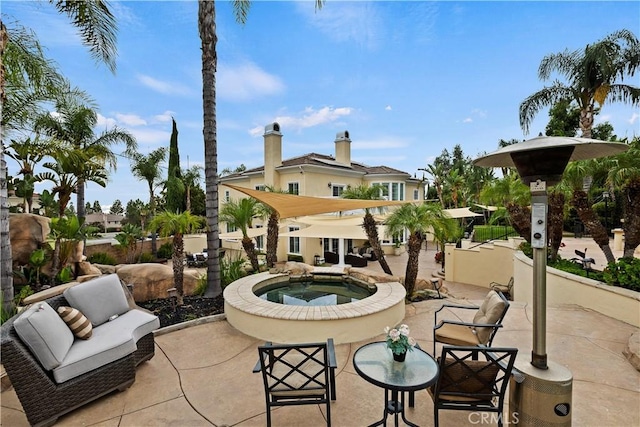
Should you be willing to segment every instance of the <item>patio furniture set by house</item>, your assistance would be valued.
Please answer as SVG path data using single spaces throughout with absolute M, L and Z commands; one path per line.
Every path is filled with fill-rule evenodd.
M 497 413 L 498 426 L 504 425 L 502 415 L 507 384 L 512 373 L 518 349 L 492 347 L 492 342 L 510 305 L 506 297 L 500 291 L 490 290 L 480 307 L 462 306 L 446 304 L 436 312 L 433 333 L 434 345 L 433 354 L 429 354 L 418 346 L 407 354 L 404 362 L 395 361 L 385 342 L 376 342 L 365 344 L 354 353 L 353 360 L 354 369 L 364 380 L 384 389 L 383 418 L 370 426 L 385 425 L 389 415 L 393 415 L 397 427 L 400 416 L 406 425 L 416 426 L 405 417 L 405 394 L 408 394 L 408 406 L 415 406 L 415 391 L 427 388 L 434 404 L 434 423 L 438 426 L 438 411 L 443 410 L 457 410 Z M 267 412 L 267 426 L 271 425 L 271 407 L 287 405 L 321 404 L 325 407 L 327 426 L 331 425 L 330 401 L 335 399 L 335 377 L 333 372 L 337 366 L 333 341 L 329 338 L 329 342 L 279 345 L 268 343 L 258 348 L 259 358 L 253 372 L 262 372 Z M 445 308 L 452 310 L 463 309 L 476 309 L 472 323 L 450 320 L 438 319 L 438 314 Z M 436 342 L 443 344 L 440 355 L 436 358 Z

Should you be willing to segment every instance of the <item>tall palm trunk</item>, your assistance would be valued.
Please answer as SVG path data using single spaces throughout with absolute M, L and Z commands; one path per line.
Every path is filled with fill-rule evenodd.
M 277 260 L 277 252 L 279 228 L 279 215 L 277 211 L 273 210 L 269 216 L 268 223 L 267 235 L 266 252 L 266 258 L 267 266 L 270 268 L 274 267 Z
M 597 217 L 589 203 L 587 194 L 582 190 L 575 190 L 573 194 L 572 203 L 573 207 L 575 208 L 580 219 L 584 225 L 587 231 L 602 250 L 608 263 L 615 262 L 615 258 L 611 250 L 609 237 L 605 228 Z
M 550 259 L 553 263 L 557 260 L 559 248 L 562 240 L 563 230 L 564 209 L 565 199 L 564 194 L 558 192 L 554 192 L 549 194 L 548 200 L 549 202 L 548 227 L 550 246 Z
M 77 216 L 79 220 L 83 223 L 86 216 L 85 203 L 85 180 L 81 178 L 78 178 L 76 191 L 78 196 L 76 197 L 77 203 Z
M 363 225 L 368 238 L 369 243 L 377 258 L 379 262 L 381 267 L 385 273 L 391 275 L 393 274 L 384 256 L 384 253 L 380 245 L 376 222 L 372 215 L 367 211 L 365 214 L 363 221 Z
M 531 212 L 530 208 L 509 202 L 506 207 L 510 217 L 511 223 L 517 233 L 529 243 L 531 243 Z
M 259 267 L 256 250 L 255 251 L 255 246 L 252 239 L 246 236 L 242 240 L 242 245 L 248 257 L 254 272 L 259 272 Z
M 2 293 L 2 308 L 8 312 L 11 310 L 13 303 L 13 283 L 12 256 L 9 232 L 9 211 L 7 177 L 7 168 L 4 156 L 4 128 L 0 125 L 0 285 Z M 0 60 L 0 104 L 5 106 L 5 68 L 4 61 Z M 4 24 L 0 19 L 0 58 L 4 58 L 4 54 L 7 42 L 8 35 Z
M 419 255 L 424 238 L 421 233 L 415 232 L 410 235 L 407 245 L 408 258 L 404 281 L 404 285 L 406 290 L 406 298 L 410 299 L 414 292 L 419 265 Z
M 582 133 L 580 137 L 587 138 L 592 138 L 592 129 L 594 121 L 594 106 L 590 102 L 586 107 L 581 109 L 580 114 L 580 128 Z
M 175 233 L 173 238 L 172 269 L 173 267 L 174 280 L 177 296 L 177 305 L 182 306 L 184 302 L 183 300 L 184 290 L 183 283 L 184 285 L 184 266 L 183 262 L 184 242 L 182 233 Z
M 633 258 L 635 250 L 640 244 L 640 179 L 638 177 L 630 180 L 625 189 L 624 204 L 625 219 L 624 222 L 623 227 L 625 234 L 624 250 L 623 257 L 628 258 Z
M 216 107 L 216 79 L 215 75 L 217 66 L 216 44 L 217 42 L 215 16 L 215 2 L 208 0 L 198 0 L 198 26 L 202 52 L 203 108 L 203 129 L 205 156 L 205 175 L 206 195 L 205 204 L 208 229 L 207 236 L 208 261 L 207 274 L 207 289 L 204 296 L 211 297 L 217 296 L 222 292 L 219 256 L 218 194 Z

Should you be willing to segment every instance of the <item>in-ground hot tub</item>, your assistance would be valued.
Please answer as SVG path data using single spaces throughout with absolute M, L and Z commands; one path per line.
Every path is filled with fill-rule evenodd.
M 362 341 L 382 334 L 385 326 L 392 326 L 401 322 L 405 315 L 405 288 L 399 283 L 375 283 L 376 290 L 373 295 L 357 301 L 337 305 L 305 306 L 285 305 L 265 300 L 255 295 L 254 290 L 289 280 L 289 274 L 271 274 L 267 272 L 244 277 L 227 286 L 224 290 L 225 312 L 228 322 L 239 331 L 262 340 L 283 343 L 323 342 L 328 338 L 333 338 L 336 344 Z M 313 275 L 331 275 L 341 277 L 344 269 L 333 267 L 314 268 Z

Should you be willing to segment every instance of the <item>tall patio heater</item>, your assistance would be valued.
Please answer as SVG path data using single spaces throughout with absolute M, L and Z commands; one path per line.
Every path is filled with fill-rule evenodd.
M 546 278 L 547 256 L 547 220 L 548 204 L 547 187 L 557 184 L 561 179 L 565 168 L 569 161 L 584 160 L 618 154 L 628 149 L 627 145 L 583 138 L 565 137 L 546 137 L 542 136 L 505 147 L 493 153 L 480 157 L 473 161 L 475 165 L 483 167 L 516 167 L 523 183 L 529 185 L 532 197 L 531 222 L 531 245 L 533 250 L 533 344 L 530 363 L 522 363 L 521 357 L 516 363 L 516 368 L 523 374 L 524 380 L 516 382 L 513 378 L 510 383 L 510 412 L 509 421 L 524 426 L 571 426 L 571 414 L 572 374 L 564 366 L 548 361 L 546 351 Z

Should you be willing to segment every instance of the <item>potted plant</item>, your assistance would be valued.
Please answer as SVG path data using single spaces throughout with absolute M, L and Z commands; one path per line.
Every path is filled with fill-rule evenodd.
M 412 351 L 416 343 L 415 339 L 409 336 L 410 331 L 408 326 L 406 324 L 402 324 L 392 329 L 387 326 L 384 330 L 386 337 L 387 346 L 392 352 L 394 360 L 402 363 L 405 359 L 407 351 Z
M 399 255 L 403 252 L 402 249 L 401 245 L 401 241 L 399 239 L 394 241 L 394 255 L 398 256 Z

